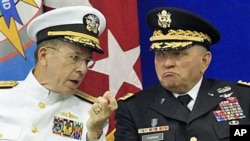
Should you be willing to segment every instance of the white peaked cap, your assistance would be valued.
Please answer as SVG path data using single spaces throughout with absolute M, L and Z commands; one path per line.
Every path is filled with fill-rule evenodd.
M 27 28 L 27 32 L 29 37 L 33 40 L 39 43 L 45 40 L 56 38 L 60 38 L 71 43 L 77 44 L 81 46 L 88 47 L 99 53 L 103 53 L 102 49 L 99 42 L 99 37 L 104 30 L 106 26 L 106 20 L 103 14 L 98 10 L 92 7 L 84 6 L 71 6 L 67 7 L 57 8 L 50 11 L 44 13 L 34 18 L 29 24 Z

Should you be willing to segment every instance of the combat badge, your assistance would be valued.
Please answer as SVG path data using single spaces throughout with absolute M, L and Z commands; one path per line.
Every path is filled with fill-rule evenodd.
M 230 86 L 226 86 L 222 88 L 218 88 L 217 90 L 217 94 L 212 93 L 208 92 L 208 95 L 214 97 L 212 96 L 217 96 L 218 93 L 219 97 L 224 97 L 225 98 L 232 97 L 230 96 L 234 93 L 231 91 L 231 87 Z
M 167 131 L 169 130 L 169 126 L 168 125 L 164 126 L 156 126 L 158 122 L 158 119 L 157 118 L 153 118 L 152 120 L 151 118 L 151 126 L 153 127 L 146 128 L 142 128 L 138 129 L 138 133 L 140 134 L 149 133 L 151 134 L 143 135 L 142 137 L 142 141 L 153 141 L 164 140 L 164 137 L 162 132 L 160 131 Z

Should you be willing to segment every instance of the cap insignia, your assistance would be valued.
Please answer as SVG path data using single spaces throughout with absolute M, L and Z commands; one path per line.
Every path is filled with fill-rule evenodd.
M 171 14 L 165 10 L 162 10 L 161 12 L 157 14 L 158 18 L 158 23 L 160 27 L 165 28 L 170 27 L 171 22 L 172 22 L 171 18 Z
M 84 17 L 86 24 L 86 28 L 88 31 L 92 31 L 94 33 L 98 33 L 98 28 L 100 24 L 99 18 L 95 15 L 91 14 L 87 14 L 89 15 L 85 15 Z

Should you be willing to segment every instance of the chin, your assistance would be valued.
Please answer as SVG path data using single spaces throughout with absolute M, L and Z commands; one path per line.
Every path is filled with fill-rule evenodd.
M 70 89 L 64 90 L 61 91 L 62 94 L 72 94 L 76 91 L 75 87 L 74 89 Z

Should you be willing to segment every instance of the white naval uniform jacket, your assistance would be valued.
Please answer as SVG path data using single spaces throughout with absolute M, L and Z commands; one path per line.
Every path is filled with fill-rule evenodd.
M 27 77 L 24 81 L 20 81 L 17 86 L 9 89 L 0 89 L 0 141 L 4 140 L 13 141 L 77 141 L 77 139 L 53 133 L 52 129 L 54 125 L 54 117 L 59 117 L 67 120 L 71 120 L 83 123 L 83 128 L 82 137 L 81 141 L 86 141 L 86 135 L 87 131 L 86 124 L 88 117 L 89 119 L 88 111 L 91 107 L 91 103 L 80 99 L 73 95 L 64 95 L 48 91 L 47 89 L 40 85 L 33 75 L 31 70 Z M 105 136 L 107 132 L 108 128 L 108 121 L 104 128 L 103 134 L 100 139 L 100 141 L 105 141 Z

